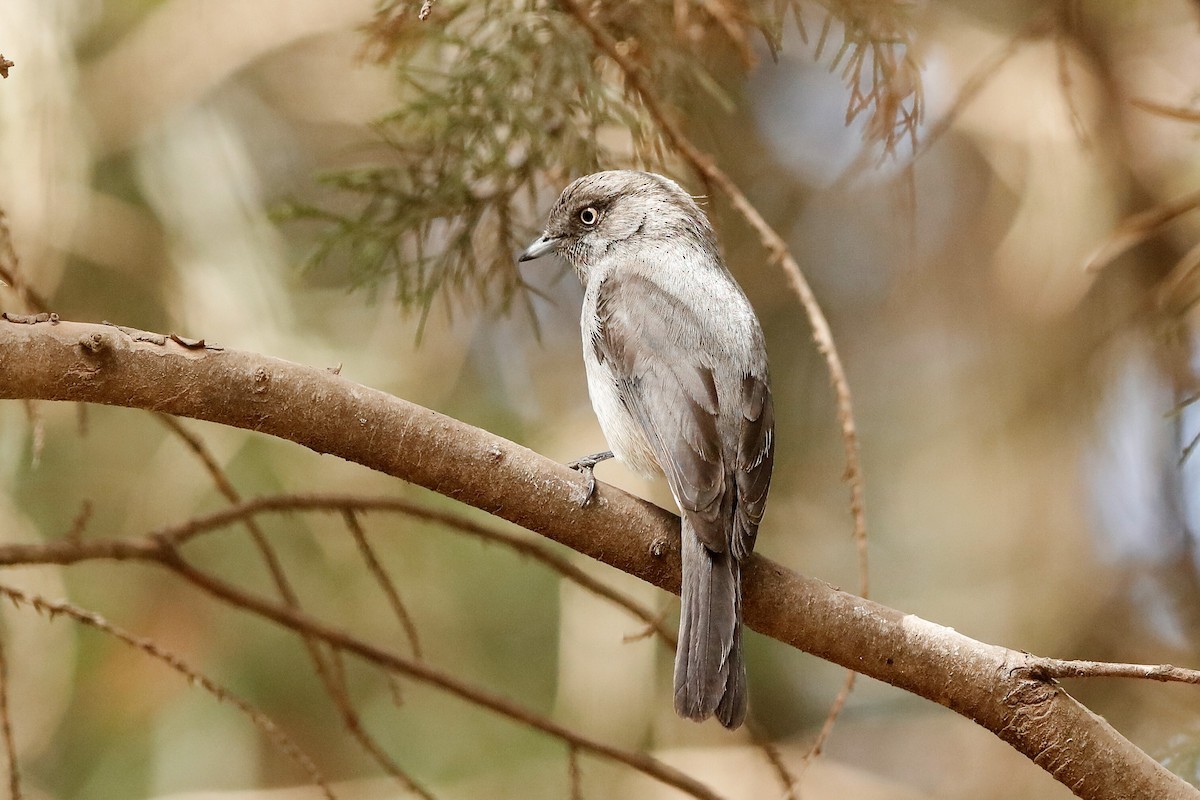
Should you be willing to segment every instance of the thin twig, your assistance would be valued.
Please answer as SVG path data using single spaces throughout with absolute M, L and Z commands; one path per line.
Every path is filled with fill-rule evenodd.
M 186 428 L 178 418 L 167 414 L 156 413 L 155 417 L 184 443 L 199 460 L 222 496 L 232 504 L 239 503 L 242 498 L 216 459 L 202 439 Z
M 0 281 L 9 286 L 17 294 L 18 300 L 25 310 L 43 312 L 49 310 L 47 301 L 27 285 L 21 272 L 19 258 L 16 252 L 6 212 L 0 208 Z
M 202 440 L 191 432 L 175 417 L 159 413 L 156 417 L 188 446 L 201 462 L 219 491 L 232 507 L 236 507 L 242 502 L 242 498 L 220 465 Z M 253 515 L 239 517 L 259 552 L 283 600 L 290 606 L 299 607 L 299 598 L 287 577 L 276 552 Z M 318 672 L 325 669 L 319 652 L 313 652 L 313 659 Z
M 401 656 L 324 624 L 298 611 L 253 595 L 198 569 L 183 559 L 179 552 L 166 541 L 160 540 L 161 546 L 154 560 L 205 592 L 237 608 L 271 620 L 280 625 L 322 640 L 331 646 L 354 654 L 381 667 L 406 675 L 410 678 L 439 688 L 470 703 L 490 710 L 513 721 L 543 732 L 585 752 L 620 763 L 701 800 L 719 800 L 719 794 L 685 773 L 650 756 L 599 742 L 506 699 L 423 662 Z
M 1186 446 L 1182 450 L 1177 462 L 1177 466 L 1182 467 L 1190 458 L 1200 444 L 1200 433 L 1192 437 Z
M 420 661 L 423 657 L 416 627 L 394 584 L 376 555 L 367 538 L 364 530 L 358 520 L 354 511 L 350 509 L 342 509 L 342 516 L 370 571 L 385 594 L 393 612 L 404 629 L 412 650 L 413 657 Z
M 388 775 L 414 794 L 425 800 L 435 800 L 434 796 L 423 786 L 417 782 L 383 748 L 376 738 L 365 729 L 360 717 L 350 701 L 346 685 L 345 667 L 339 650 L 331 649 L 332 674 L 320 675 L 327 692 L 334 700 L 346 728 L 362 747 Z M 305 642 L 316 641 L 305 633 L 298 633 Z M 386 673 L 390 680 L 394 676 L 390 673 Z M 388 680 L 390 685 L 394 685 L 394 681 Z
M 739 6 L 727 7 L 722 0 L 700 0 L 700 4 L 704 9 L 717 23 L 736 50 L 744 68 L 748 70 L 753 68 L 757 62 L 755 54 L 748 41 L 745 28 L 737 16 L 745 11 Z
M 160 413 L 155 416 L 181 440 L 186 444 L 202 463 L 221 495 L 235 508 L 242 502 L 242 498 L 204 442 L 190 431 L 175 417 Z M 288 579 L 277 554 L 253 515 L 237 517 L 245 527 L 262 558 L 283 600 L 291 607 L 299 607 L 299 599 Z M 316 669 L 319 674 L 326 670 L 319 652 L 314 648 L 310 653 Z
M 19 257 L 16 251 L 6 212 L 0 207 L 0 286 L 8 285 L 16 294 L 18 303 L 24 311 L 39 312 L 48 312 L 48 304 L 41 296 L 28 287 L 21 272 Z M 32 433 L 31 452 L 31 468 L 36 469 L 39 465 L 45 442 L 45 426 L 44 419 L 36 403 L 31 400 L 24 400 L 24 406 Z M 5 61 L 0 55 L 0 65 Z
M 330 679 L 336 681 L 337 692 L 331 694 L 336 701 L 344 723 L 365 749 L 385 770 L 391 776 L 405 785 L 408 790 L 427 800 L 435 800 L 429 791 L 414 781 L 383 749 L 377 740 L 363 728 L 361 719 L 349 701 L 346 670 L 342 651 L 330 647 Z M 401 705 L 397 696 L 398 684 L 393 673 L 384 672 L 388 686 L 397 707 Z M 316 640 L 300 632 L 305 641 Z
M 37 403 L 31 400 L 24 400 L 23 404 L 31 431 L 30 468 L 35 470 L 39 467 L 45 444 L 45 420 Z
M 1200 241 L 1196 241 L 1176 262 L 1166 277 L 1162 279 L 1154 289 L 1152 295 L 1155 307 L 1173 312 L 1177 316 L 1183 316 L 1200 298 L 1196 279 L 1200 271 Z
M 1055 679 L 1070 678 L 1130 678 L 1151 680 L 1163 682 L 1176 682 L 1192 684 L 1200 684 L 1200 670 L 1179 667 L 1166 664 L 1155 665 L 1101 662 L 1082 660 L 1067 660 L 1039 657 L 1031 657 L 1030 667 L 1038 677 Z
M 1053 14 L 1039 14 L 1028 25 L 1013 36 L 1006 45 L 981 63 L 963 84 L 946 113 L 927 130 L 913 156 L 914 161 L 929 151 L 953 125 L 964 110 L 1000 72 L 1003 65 L 1013 58 L 1027 41 L 1043 35 L 1052 30 L 1055 23 Z
M 81 540 L 93 513 L 93 505 L 90 500 L 83 500 L 70 528 L 64 536 L 65 539 L 72 541 L 77 541 Z
M 1191 393 L 1178 400 L 1168 411 L 1163 413 L 1163 418 L 1170 418 L 1178 416 L 1183 411 L 1200 400 L 1200 393 Z
M 19 767 L 15 739 L 11 722 L 11 716 L 8 700 L 10 690 L 8 668 L 5 647 L 0 639 L 0 733 L 2 733 L 8 768 L 9 786 L 9 800 L 21 800 L 22 796 L 20 784 Z
M 339 513 L 345 510 L 398 512 L 414 518 L 443 525 L 484 540 L 504 545 L 547 566 L 583 588 L 625 609 L 648 626 L 667 643 L 675 647 L 676 635 L 664 625 L 660 615 L 603 582 L 596 579 L 567 559 L 531 540 L 475 522 L 459 514 L 430 509 L 402 498 L 386 497 L 360 497 L 340 495 L 276 495 L 256 498 L 203 517 L 198 517 L 181 524 L 162 529 L 155 534 L 178 546 L 198 535 L 227 526 L 243 518 L 261 513 L 314 510 Z
M 1198 190 L 1133 215 L 1121 222 L 1101 245 L 1085 262 L 1085 271 L 1096 271 L 1102 269 L 1128 250 L 1161 231 L 1167 225 L 1185 214 L 1200 209 L 1200 190 Z
M 1200 109 L 1169 105 L 1142 98 L 1135 98 L 1129 101 L 1134 106 L 1149 113 L 1166 118 L 1189 123 L 1200 123 Z
M 673 650 L 677 645 L 677 640 L 674 634 L 665 628 L 663 622 L 671 612 L 671 604 L 664 604 L 655 616 L 656 626 L 647 625 L 640 630 L 623 636 L 621 641 L 626 644 L 641 641 L 657 634 L 660 640 Z
M 347 730 L 369 756 L 390 776 L 408 790 L 426 800 L 434 800 L 433 796 L 386 753 L 382 746 L 364 727 L 345 688 L 344 681 L 338 681 L 331 674 L 318 642 L 302 634 L 303 643 L 315 673 L 338 710 Z M 204 442 L 185 427 L 175 417 L 161 413 L 156 415 L 200 460 L 219 491 L 234 508 L 242 502 L 241 496 Z M 299 598 L 287 577 L 276 552 L 252 514 L 240 518 L 266 565 L 279 594 L 289 608 L 300 609 Z
M 858 674 L 851 670 L 846 670 L 844 683 L 833 702 L 825 720 L 817 736 L 805 757 L 805 765 L 802 769 L 802 774 L 808 763 L 820 756 L 838 718 L 854 688 Z
M 579 760 L 579 752 L 577 747 L 573 745 L 568 747 L 568 774 L 569 780 L 570 800 L 583 800 L 582 781 L 582 775 Z
M 747 719 L 747 725 L 751 739 L 764 755 L 769 765 L 779 781 L 784 792 L 779 800 L 798 800 L 798 789 L 800 780 L 802 776 L 793 774 L 785 763 L 781 754 L 776 746 L 767 733 L 752 719 Z
M 314 762 L 292 738 L 268 716 L 249 702 L 226 689 L 190 666 L 178 656 L 160 646 L 153 640 L 137 636 L 107 621 L 97 614 L 65 602 L 50 601 L 5 585 L 0 585 L 0 595 L 6 596 L 18 606 L 26 605 L 53 618 L 60 615 L 107 634 L 159 661 L 183 676 L 193 685 L 198 685 L 220 701 L 226 702 L 239 710 L 285 754 L 301 767 L 328 800 L 336 800 L 332 790 Z
M 307 511 L 341 512 L 346 509 L 362 512 L 378 511 L 400 513 L 419 519 L 440 524 L 486 541 L 502 544 L 547 566 L 583 588 L 627 610 L 673 649 L 676 644 L 675 634 L 664 626 L 663 616 L 592 576 L 565 558 L 534 542 L 472 521 L 459 515 L 432 510 L 400 498 L 382 497 L 371 498 L 337 495 L 276 495 L 256 498 L 222 510 L 154 531 L 144 540 L 92 540 L 81 542 L 56 541 L 45 545 L 0 545 L 0 565 L 23 563 L 55 563 L 65 565 L 91 559 L 140 560 L 156 548 L 155 542 L 162 541 L 178 546 L 198 536 L 221 529 L 255 514 Z
M 1087 149 L 1091 147 L 1091 139 L 1087 132 L 1086 126 L 1075 101 L 1070 65 L 1070 51 L 1068 47 L 1068 34 L 1078 29 L 1079 21 L 1079 10 L 1076 3 L 1071 0 L 1060 0 L 1061 7 L 1057 16 L 1051 39 L 1055 52 L 1059 86 L 1076 137 L 1081 147 Z

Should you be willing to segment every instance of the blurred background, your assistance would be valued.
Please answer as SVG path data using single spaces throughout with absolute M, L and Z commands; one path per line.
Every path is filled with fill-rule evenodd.
M 849 374 L 864 455 L 873 598 L 988 642 L 1063 658 L 1200 665 L 1200 571 L 1194 397 L 1194 273 L 1200 254 L 1200 92 L 1200 3 L 1066 3 L 931 1 L 909 10 L 909 55 L 919 64 L 925 122 L 891 157 L 864 137 L 864 117 L 846 126 L 847 84 L 835 60 L 841 23 L 818 48 L 824 12 L 814 5 L 805 40 L 789 22 L 777 61 L 759 36 L 750 43 L 757 66 L 715 65 L 731 103 L 687 96 L 687 126 L 789 241 L 826 311 Z M 495 432 L 564 462 L 604 447 L 586 395 L 577 328 L 579 285 L 560 265 L 537 260 L 512 275 L 531 292 L 400 308 L 395 283 L 361 281 L 334 258 L 301 268 L 325 235 L 319 219 L 279 222 L 281 208 L 343 203 L 317 177 L 388 157 L 376 122 L 410 100 L 394 66 L 366 53 L 373 0 L 5 0 L 0 5 L 0 51 L 16 65 L 0 86 L 0 198 L 25 278 L 62 317 L 167 331 L 320 366 Z M 652 752 L 737 799 L 783 795 L 749 736 L 676 720 L 670 707 L 670 654 L 627 615 L 511 552 L 397 516 L 364 520 L 415 621 L 428 661 L 607 742 Z M 6 605 L 2 612 L 12 682 L 12 712 L 27 798 L 311 798 L 316 790 L 239 714 L 139 652 L 101 634 Z M 133 536 L 222 507 L 224 500 L 183 442 L 144 411 L 0 404 L 0 534 L 9 542 L 60 538 L 90 501 L 86 536 Z M 2 581 L 79 604 L 159 643 L 267 711 L 306 749 L 344 797 L 404 797 L 346 734 L 295 636 L 221 606 L 148 567 L 95 563 L 8 571 Z M 759 552 L 852 591 L 858 575 L 832 393 L 799 305 L 742 221 L 715 195 L 708 202 L 730 265 L 758 311 L 768 337 L 779 428 L 775 479 Z M 984 730 L 942 707 L 862 679 L 821 758 L 804 775 L 805 798 L 1068 798 L 1071 793 Z M 350 663 L 349 682 L 367 728 L 436 797 L 568 797 L 569 775 L 563 745 L 428 688 L 400 680 L 401 703 L 379 673 Z M 404 653 L 407 642 L 339 520 L 300 515 L 263 521 L 310 612 Z M 243 495 L 309 491 L 399 495 L 451 509 L 452 502 L 358 467 L 253 434 L 189 421 Z M 797 767 L 843 679 L 841 669 L 748 633 L 753 720 Z M 1200 697 L 1194 687 L 1100 680 L 1070 683 L 1069 690 L 1141 747 L 1193 782 L 1200 780 Z M 264 571 L 240 530 L 197 544 L 204 565 L 264 592 Z M 626 770 L 582 758 L 584 796 L 676 797 Z M 570 172 L 543 176 L 510 228 L 514 246 L 534 231 Z M 674 598 L 570 553 L 579 566 L 674 619 Z M 670 507 L 666 486 L 635 478 L 610 461 L 598 477 Z M 671 173 L 698 195 L 707 190 L 677 164 Z

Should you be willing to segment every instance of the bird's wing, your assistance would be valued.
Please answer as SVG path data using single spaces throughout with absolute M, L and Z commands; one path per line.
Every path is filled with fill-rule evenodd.
M 763 515 L 773 469 L 774 445 L 774 413 L 770 388 L 764 376 L 746 374 L 743 378 L 741 399 L 742 425 L 737 457 L 733 472 L 737 493 L 734 519 L 733 544 L 735 557 L 745 558 L 753 549 L 759 526 Z
M 622 401 L 645 435 L 680 506 L 700 540 L 712 551 L 723 552 L 732 541 L 735 555 L 742 557 L 752 549 L 764 506 L 772 464 L 773 415 L 765 376 L 743 375 L 741 427 L 736 447 L 723 448 L 717 425 L 721 408 L 712 369 L 701 356 L 707 343 L 706 324 L 691 307 L 647 278 L 637 275 L 606 277 L 597 294 L 597 324 L 591 344 L 599 361 L 614 374 Z

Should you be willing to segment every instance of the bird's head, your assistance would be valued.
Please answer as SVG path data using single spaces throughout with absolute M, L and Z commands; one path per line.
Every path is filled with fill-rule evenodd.
M 571 264 L 585 280 L 592 266 L 607 255 L 623 255 L 631 248 L 652 248 L 681 237 L 715 253 L 715 237 L 706 216 L 693 199 L 675 182 L 657 174 L 633 171 L 617 170 L 595 173 L 578 179 L 566 187 L 552 208 L 543 234 L 519 256 L 519 261 L 531 260 L 555 251 Z

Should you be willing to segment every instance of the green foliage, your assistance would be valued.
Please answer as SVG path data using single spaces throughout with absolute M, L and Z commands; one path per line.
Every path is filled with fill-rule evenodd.
M 322 222 L 320 243 L 307 262 L 314 269 L 333 261 L 347 268 L 354 285 L 372 287 L 390 279 L 400 304 L 427 312 L 439 292 L 451 301 L 507 310 L 525 287 L 512 257 L 529 238 L 554 193 L 573 177 L 603 168 L 669 169 L 670 158 L 656 127 L 614 64 L 596 54 L 590 37 L 574 17 L 545 0 L 445 0 L 422 8 L 403 0 L 383 2 L 369 31 L 371 56 L 397 69 L 400 106 L 376 125 L 389 159 L 321 178 L 335 195 L 327 206 L 292 204 L 282 218 Z M 646 71 L 666 104 L 677 107 L 686 100 L 729 112 L 735 106 L 714 67 L 740 78 L 756 59 L 746 37 L 761 33 L 773 53 L 779 49 L 785 15 L 791 12 L 799 26 L 801 13 L 794 0 L 740 4 L 722 0 L 659 0 L 641 3 L 595 3 L 590 12 Z M 847 53 L 848 81 L 860 87 L 863 64 L 887 66 L 864 42 L 892 58 L 895 40 L 894 24 L 880 37 L 866 23 L 873 19 L 859 2 L 841 9 L 855 25 L 833 65 Z M 875 2 L 870 8 L 892 8 L 892 4 Z

